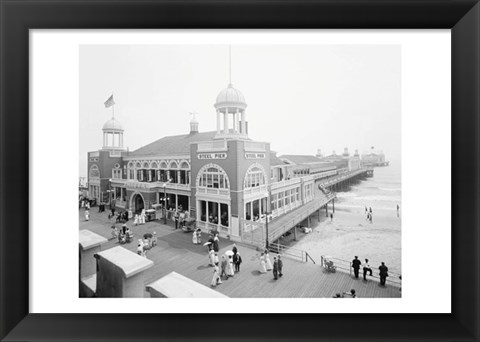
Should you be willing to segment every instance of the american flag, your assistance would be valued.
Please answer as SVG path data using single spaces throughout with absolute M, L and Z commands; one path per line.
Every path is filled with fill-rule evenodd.
M 107 100 L 104 104 L 105 104 L 105 108 L 108 108 L 114 105 L 115 103 L 113 97 L 113 93 Z

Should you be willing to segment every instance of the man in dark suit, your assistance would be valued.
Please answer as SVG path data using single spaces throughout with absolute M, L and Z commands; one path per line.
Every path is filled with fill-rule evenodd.
M 360 260 L 358 260 L 358 256 L 355 256 L 354 260 L 352 260 L 352 266 L 354 270 L 355 279 L 359 277 L 359 271 L 361 264 Z
M 278 255 L 277 265 L 278 271 L 279 278 L 280 277 L 284 276 L 283 275 L 282 271 L 283 267 L 283 261 L 281 259 L 280 255 Z
M 386 281 L 386 277 L 388 277 L 388 268 L 383 261 L 382 263 L 381 261 L 381 266 L 379 266 L 379 270 L 380 272 L 379 277 L 380 275 L 380 284 L 381 286 L 385 286 Z
M 273 270 L 274 280 L 277 280 L 278 278 L 278 264 L 277 259 L 278 258 L 274 257 Z

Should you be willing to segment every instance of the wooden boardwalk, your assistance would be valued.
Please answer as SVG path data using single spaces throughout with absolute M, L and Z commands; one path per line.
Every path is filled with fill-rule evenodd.
M 248 247 L 237 245 L 239 251 L 242 257 L 241 272 L 217 286 L 216 290 L 230 297 L 253 298 L 276 297 L 288 297 L 292 298 L 301 297 L 325 297 L 329 298 L 338 293 L 355 289 L 359 298 L 372 297 L 401 297 L 401 293 L 397 287 L 392 286 L 380 287 L 376 280 L 365 281 L 352 278 L 349 274 L 338 272 L 334 274 L 326 274 L 318 264 L 306 263 L 284 258 L 284 277 L 274 281 L 272 271 L 262 275 L 258 270 L 259 262 L 259 253 Z M 192 244 L 192 233 L 184 233 L 181 229 L 175 230 L 172 224 L 164 225 L 158 221 L 150 222 L 133 228 L 131 220 L 127 225 L 134 231 L 135 238 L 133 242 L 122 246 L 136 253 L 138 239 L 146 233 L 156 231 L 158 238 L 158 245 L 148 252 L 147 258 L 154 262 L 154 266 L 146 271 L 146 285 L 174 271 L 209 287 L 213 274 L 213 267 L 208 267 L 208 257 L 206 247 Z M 80 229 L 88 229 L 107 238 L 111 238 L 111 224 L 107 217 L 107 213 L 97 213 L 96 207 L 91 209 L 90 221 L 85 222 L 82 209 L 79 215 Z M 233 242 L 220 238 L 220 251 L 219 256 L 232 248 Z M 119 245 L 117 240 L 110 239 L 103 247 L 104 250 Z M 203 233 L 203 242 L 207 241 L 208 236 Z M 271 254 L 272 263 L 275 255 Z

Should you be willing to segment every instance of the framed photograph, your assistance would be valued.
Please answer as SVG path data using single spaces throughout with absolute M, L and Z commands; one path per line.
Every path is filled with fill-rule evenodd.
M 2 2 L 1 46 L 1 242 L 1 340 L 187 340 L 210 339 L 262 340 L 399 339 L 478 340 L 478 213 L 478 151 L 479 5 L 474 1 L 447 3 L 433 0 L 425 3 L 366 2 L 208 2 L 128 1 Z

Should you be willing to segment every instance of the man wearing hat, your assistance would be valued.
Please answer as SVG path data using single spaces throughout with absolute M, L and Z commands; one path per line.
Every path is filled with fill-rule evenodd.
M 279 277 L 282 277 L 283 275 L 282 270 L 283 266 L 283 262 L 279 254 L 278 256 L 277 263 L 278 273 Z
M 352 260 L 352 266 L 354 270 L 355 278 L 359 278 L 359 271 L 361 264 L 360 260 L 358 260 L 358 256 L 355 256 L 354 260 Z

